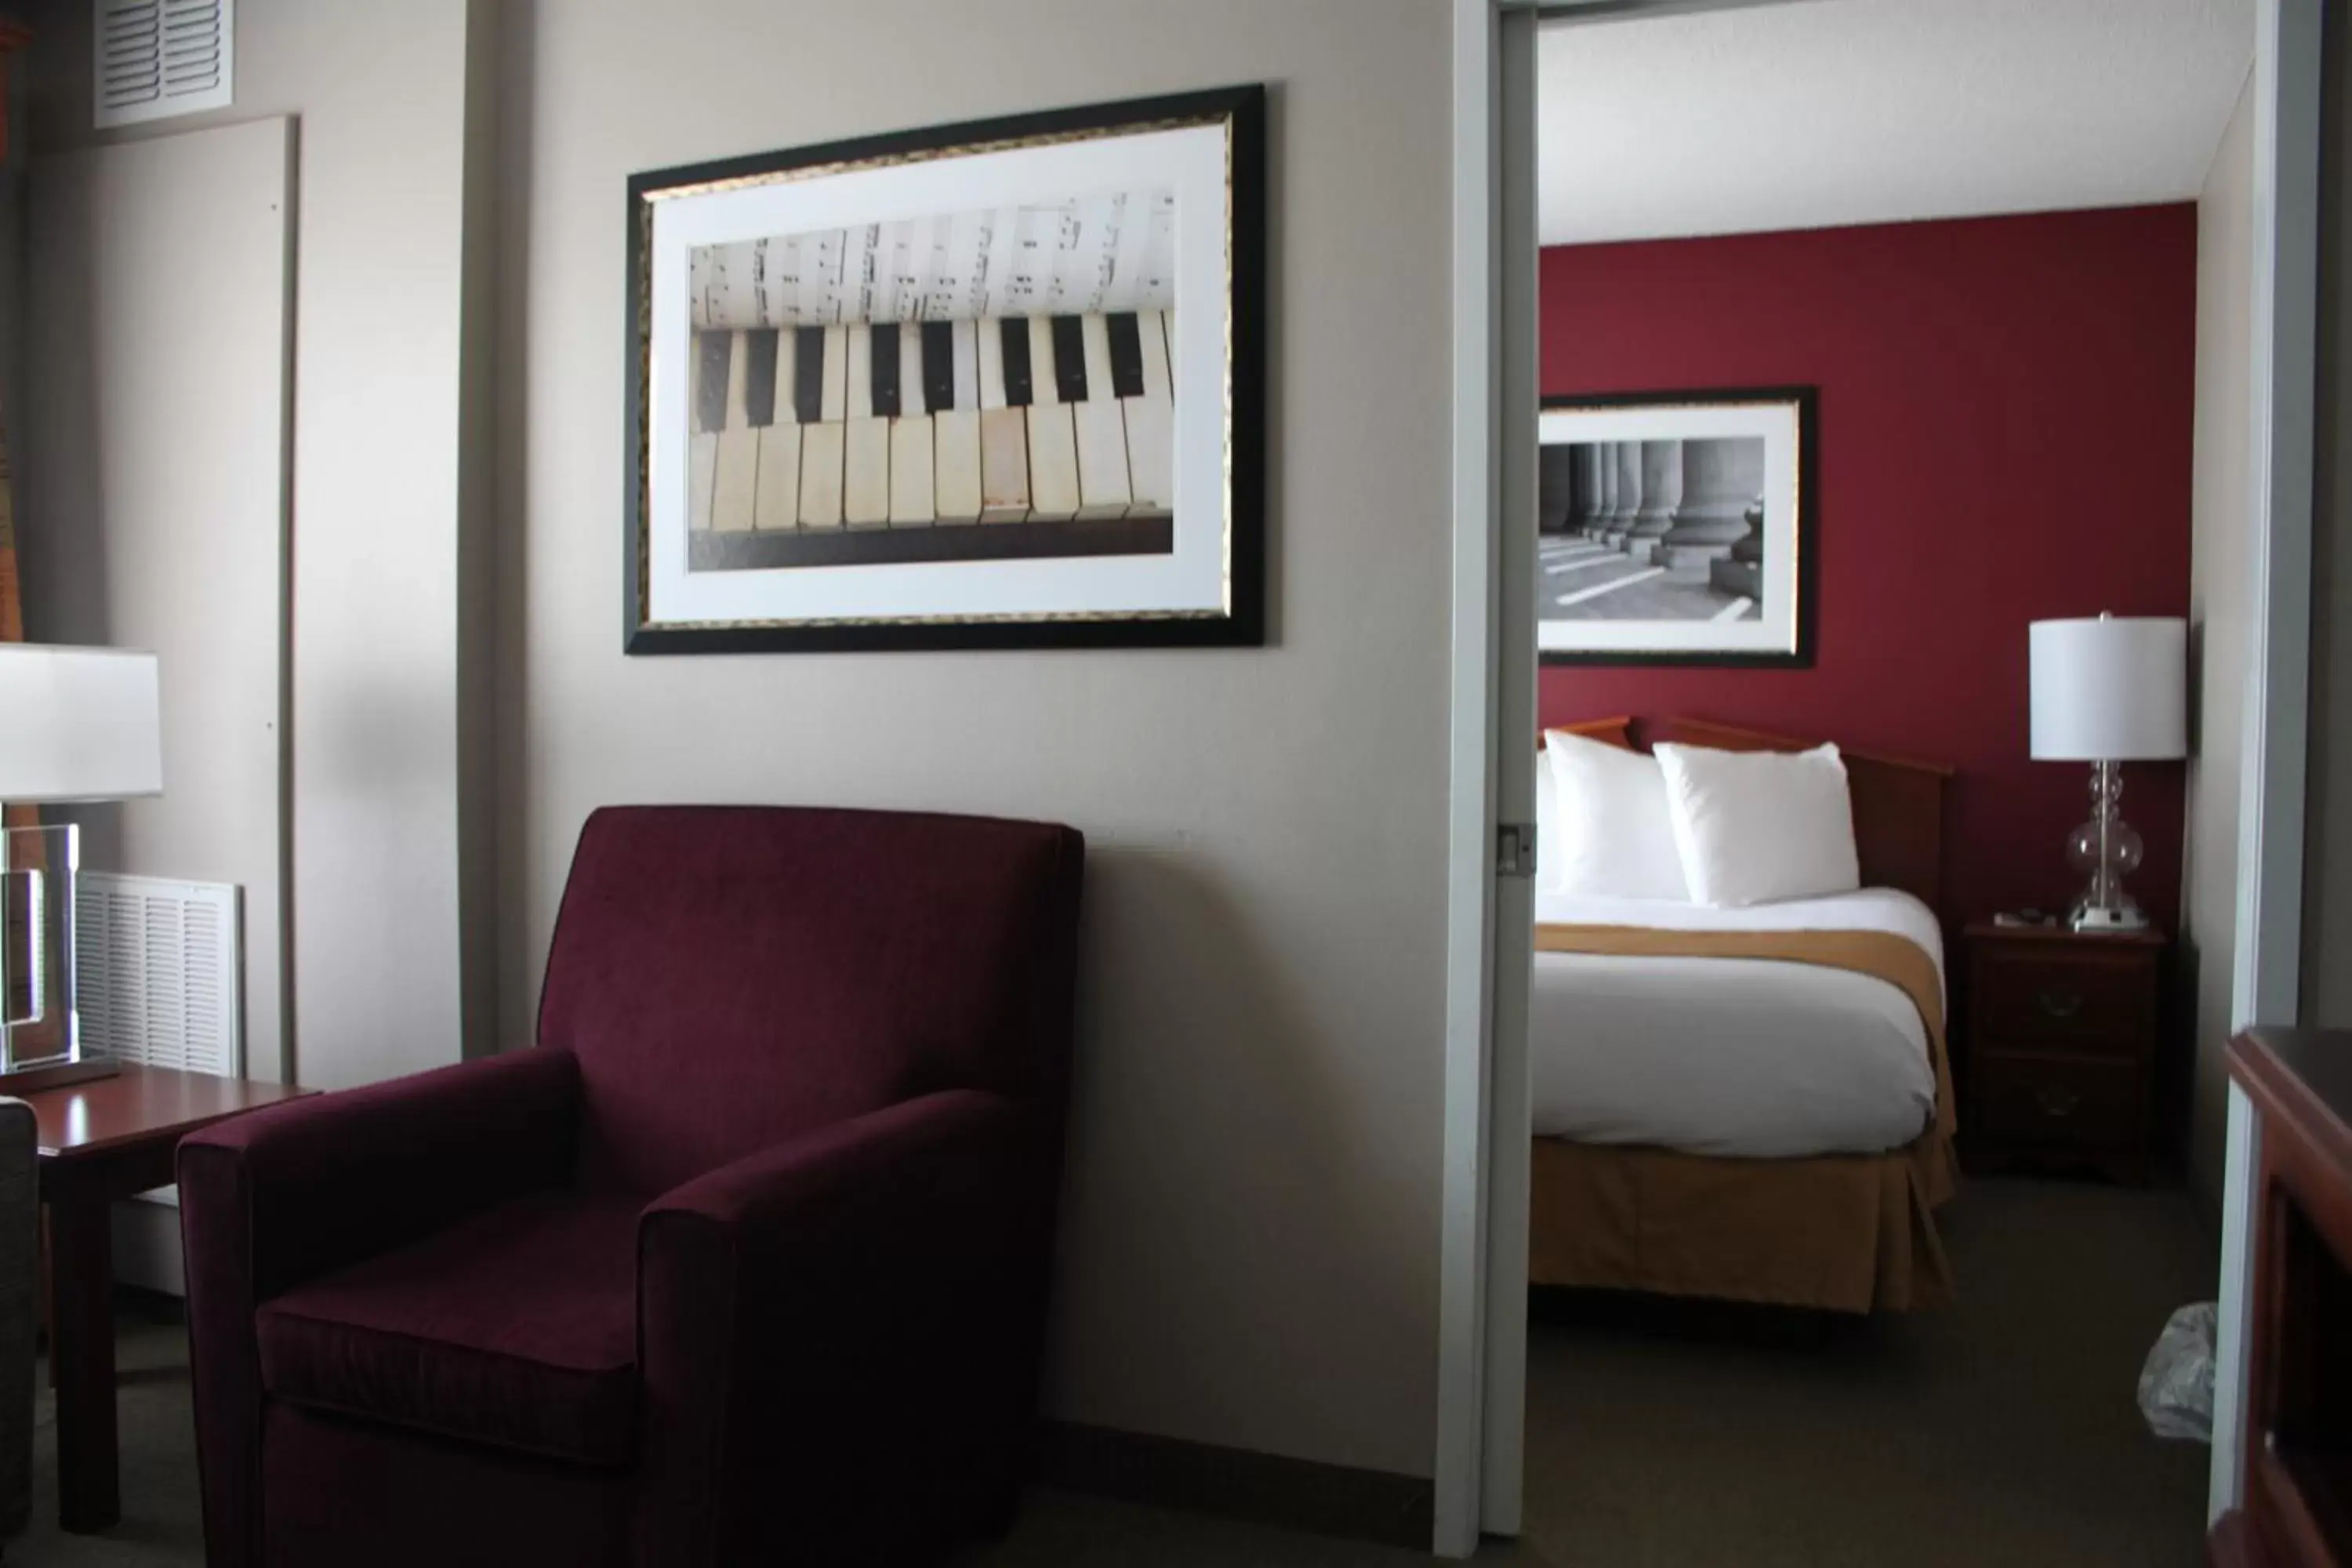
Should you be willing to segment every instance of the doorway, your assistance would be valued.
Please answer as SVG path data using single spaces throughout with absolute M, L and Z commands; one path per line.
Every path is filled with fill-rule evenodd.
M 1529 5 L 1465 0 L 1456 6 L 1456 534 L 1454 797 L 1447 1104 L 1447 1192 L 1438 1470 L 1438 1548 L 1459 1554 L 1479 1534 L 1520 1531 L 1528 1172 L 1528 931 L 1533 900 L 1514 826 L 1535 822 L 1535 638 L 1538 284 L 1538 63 L 1549 26 L 1632 27 L 1673 14 L 1750 8 L 1673 3 Z M 2259 197 L 2251 216 L 2250 468 L 2245 495 L 2260 558 L 2253 577 L 2241 810 L 2247 828 L 2235 881 L 2241 918 L 2229 939 L 2232 1021 L 2293 1017 L 2304 717 L 2299 705 L 2309 614 L 2300 594 L 2271 593 L 2308 569 L 2312 275 L 2317 144 L 2318 6 L 2305 0 L 2263 0 L 2257 20 L 2251 99 Z M 2220 1431 L 2234 1430 L 2236 1279 L 2243 1268 L 2242 1184 L 2253 1132 L 2242 1101 L 2231 1099 L 2225 1218 Z M 2235 1494 L 2235 1444 L 2215 1448 L 2213 1490 L 2217 1503 Z

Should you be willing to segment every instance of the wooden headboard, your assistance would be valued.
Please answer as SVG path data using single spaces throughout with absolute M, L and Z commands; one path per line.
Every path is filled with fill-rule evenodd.
M 1847 771 L 1861 878 L 1865 886 L 1891 887 L 1908 891 L 1942 916 L 1942 830 L 1946 785 L 1953 772 L 1949 767 L 1844 749 L 1840 752 Z M 1821 743 L 1697 720 L 1670 719 L 1641 721 L 1641 739 L 1651 746 L 1662 742 L 1731 751 L 1803 751 Z M 1615 717 L 1552 727 L 1631 749 L 1633 720 Z
M 1634 750 L 1632 735 L 1633 719 L 1629 716 L 1617 716 L 1549 727 L 1565 732 L 1578 735 L 1625 750 Z M 1541 734 L 1539 731 L 1538 744 L 1541 746 Z

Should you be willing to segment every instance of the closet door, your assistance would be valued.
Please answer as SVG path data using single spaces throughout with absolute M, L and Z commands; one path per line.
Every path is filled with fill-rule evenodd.
M 155 798 L 74 809 L 84 828 L 82 864 L 95 869 L 237 885 L 243 903 L 244 1071 L 258 1079 L 281 1077 L 287 663 L 287 526 L 292 122 L 281 117 L 37 158 L 30 168 L 25 334 L 11 437 L 27 632 L 33 640 L 149 648 L 161 656 L 163 793 Z M 388 447 L 378 456 L 389 469 L 402 456 Z

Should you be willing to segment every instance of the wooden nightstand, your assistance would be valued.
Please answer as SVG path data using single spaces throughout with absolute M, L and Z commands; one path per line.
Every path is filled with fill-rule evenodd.
M 2008 928 L 1985 922 L 1966 928 L 1960 1137 L 1968 1165 L 1976 1169 L 2088 1167 L 2135 1184 L 2147 1180 L 2163 965 L 2168 943 L 2159 932 L 2086 937 L 2053 928 Z

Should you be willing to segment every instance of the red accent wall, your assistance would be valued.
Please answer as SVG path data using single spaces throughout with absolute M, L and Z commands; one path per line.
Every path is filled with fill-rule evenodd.
M 1541 380 L 1547 395 L 1806 384 L 1819 386 L 1819 596 L 1815 664 L 1808 670 L 1551 668 L 1541 671 L 1538 705 L 1546 723 L 1612 714 L 1702 717 L 1954 764 L 1955 768 L 1947 884 L 1963 918 L 2024 904 L 2062 908 L 2076 889 L 2063 857 L 2064 835 L 2087 815 L 2087 767 L 2028 760 L 2028 622 L 2085 614 L 2184 616 L 2189 600 L 2196 258 L 2196 208 L 2179 205 L 1546 249 L 1541 258 Z M 2135 892 L 2168 929 L 2178 929 L 2184 770 L 2171 763 L 2126 766 L 2126 814 L 2147 845 Z

